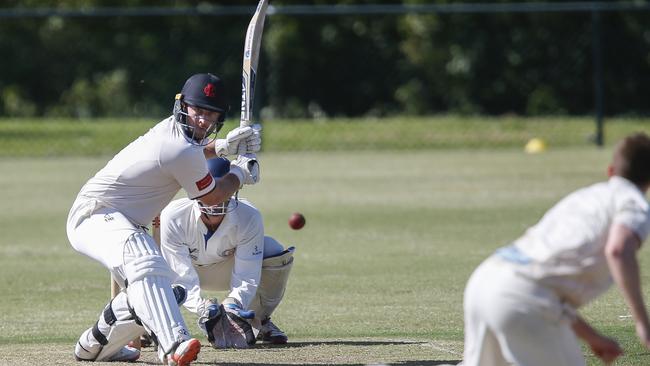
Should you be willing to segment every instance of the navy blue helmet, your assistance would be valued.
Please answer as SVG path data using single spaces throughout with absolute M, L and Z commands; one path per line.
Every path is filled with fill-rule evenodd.
M 229 110 L 229 106 L 226 100 L 225 88 L 223 82 L 215 75 L 208 73 L 196 74 L 187 79 L 180 93 L 176 95 L 173 112 L 173 116 L 176 123 L 185 137 L 190 143 L 205 146 L 214 140 L 218 132 L 223 126 L 227 111 Z M 200 138 L 196 135 L 195 128 L 191 125 L 187 123 L 187 105 L 212 111 L 220 112 L 220 118 L 211 125 L 204 136 Z

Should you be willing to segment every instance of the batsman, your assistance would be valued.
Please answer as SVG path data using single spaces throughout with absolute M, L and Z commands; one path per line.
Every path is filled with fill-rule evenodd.
M 178 366 L 187 365 L 197 358 L 201 345 L 197 339 L 191 337 L 183 319 L 178 304 L 183 296 L 176 296 L 171 283 L 176 276 L 164 259 L 156 243 L 146 230 L 146 226 L 174 197 L 182 187 L 191 198 L 207 206 L 213 206 L 226 201 L 244 184 L 255 184 L 259 178 L 259 167 L 256 159 L 240 156 L 233 162 L 228 174 L 216 181 L 209 172 L 205 158 L 238 154 L 250 154 L 259 151 L 261 140 L 259 133 L 250 127 L 237 127 L 223 139 L 216 139 L 216 135 L 222 126 L 228 109 L 223 82 L 217 77 L 208 73 L 192 75 L 185 83 L 180 94 L 176 95 L 172 116 L 163 120 L 123 149 L 83 186 L 71 208 L 67 222 L 67 235 L 74 249 L 99 262 L 107 268 L 123 290 L 105 306 L 96 323 L 81 334 L 73 355 L 80 361 L 134 361 L 140 356 L 139 350 L 125 346 L 145 330 L 158 345 L 158 357 L 163 364 Z
M 161 214 L 161 245 L 164 256 L 178 275 L 177 281 L 188 289 L 188 298 L 184 306 L 199 316 L 199 325 L 214 348 L 245 348 L 256 342 L 251 323 L 256 327 L 257 338 L 263 341 L 278 344 L 287 343 L 287 336 L 270 320 L 270 316 L 282 300 L 293 261 L 294 247 L 286 249 L 271 237 L 265 236 L 260 213 L 250 203 L 238 200 L 236 196 L 223 204 L 211 205 L 201 201 L 185 199 L 173 202 Z M 260 0 L 247 29 L 244 48 L 242 71 L 242 96 L 240 128 L 251 128 L 256 74 L 259 59 L 261 39 L 269 0 Z M 231 165 L 227 160 L 213 159 L 208 162 L 213 179 L 218 179 L 227 173 Z M 204 298 L 200 290 L 230 290 L 221 304 L 215 299 Z
M 162 212 L 160 217 L 162 254 L 178 277 L 173 281 L 187 289 L 187 298 L 183 305 L 198 316 L 198 323 L 214 348 L 247 348 L 258 340 L 274 344 L 285 344 L 289 338 L 269 319 L 283 298 L 293 261 L 294 246 L 286 249 L 273 238 L 265 235 L 261 213 L 250 203 L 234 196 L 228 202 L 210 206 L 200 201 L 184 198 L 171 202 Z M 225 158 L 208 159 L 209 170 L 216 181 L 227 174 L 232 164 Z M 229 291 L 221 303 L 214 298 L 207 298 L 202 291 Z

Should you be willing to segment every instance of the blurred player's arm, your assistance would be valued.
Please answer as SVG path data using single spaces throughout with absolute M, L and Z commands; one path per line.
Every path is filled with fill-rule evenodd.
M 641 290 L 641 285 L 638 262 L 636 256 L 636 252 L 640 248 L 641 242 L 638 236 L 632 230 L 625 226 L 620 224 L 613 224 L 610 230 L 605 250 L 608 265 L 614 281 L 621 290 L 624 298 L 630 310 L 636 325 L 636 331 L 641 341 L 646 347 L 650 348 L 650 325 Z
M 586 321 L 576 314 L 572 324 L 572 329 L 578 337 L 587 343 L 596 356 L 602 360 L 607 365 L 611 364 L 616 358 L 622 355 L 623 351 L 615 340 L 604 336 L 591 327 Z

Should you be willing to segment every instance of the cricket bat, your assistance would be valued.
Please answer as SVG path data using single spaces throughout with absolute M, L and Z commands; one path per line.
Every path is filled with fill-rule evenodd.
M 257 70 L 259 59 L 261 41 L 268 4 L 268 0 L 260 0 L 248 26 L 245 39 L 243 57 L 242 80 L 242 92 L 241 109 L 240 126 L 244 127 L 252 124 L 253 103 Z

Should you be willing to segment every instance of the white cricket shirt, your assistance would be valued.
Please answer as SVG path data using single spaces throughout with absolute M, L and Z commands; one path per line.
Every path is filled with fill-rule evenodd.
M 610 227 L 613 223 L 621 224 L 635 232 L 643 243 L 650 231 L 650 221 L 649 204 L 642 192 L 631 182 L 621 177 L 613 176 L 606 182 L 598 183 L 571 193 L 550 209 L 536 225 L 528 229 L 524 235 L 513 243 L 520 252 L 531 260 L 529 264 L 516 267 L 519 273 L 537 280 L 554 288 L 562 298 L 577 307 L 586 303 L 606 291 L 612 282 L 604 251 Z
M 117 209 L 135 223 L 146 227 L 152 220 L 174 197 L 182 186 L 190 198 L 196 198 L 209 193 L 215 186 L 214 180 L 209 173 L 202 146 L 191 145 L 175 127 L 173 117 L 169 117 L 156 125 L 123 149 L 102 169 L 82 187 L 79 195 L 96 199 L 105 205 Z
M 247 201 L 241 200 L 234 210 L 227 213 L 216 231 L 210 236 L 207 228 L 200 218 L 201 213 L 195 200 L 183 199 L 172 201 L 161 213 L 161 247 L 163 255 L 178 277 L 174 282 L 186 287 L 188 295 L 184 305 L 188 310 L 196 313 L 201 300 L 199 276 L 193 266 L 206 265 L 223 262 L 233 257 L 235 261 L 230 283 L 231 290 L 228 296 L 237 299 L 246 310 L 255 296 L 260 280 L 264 246 L 264 230 L 262 217 L 258 210 Z M 234 205 L 234 199 L 229 204 Z

